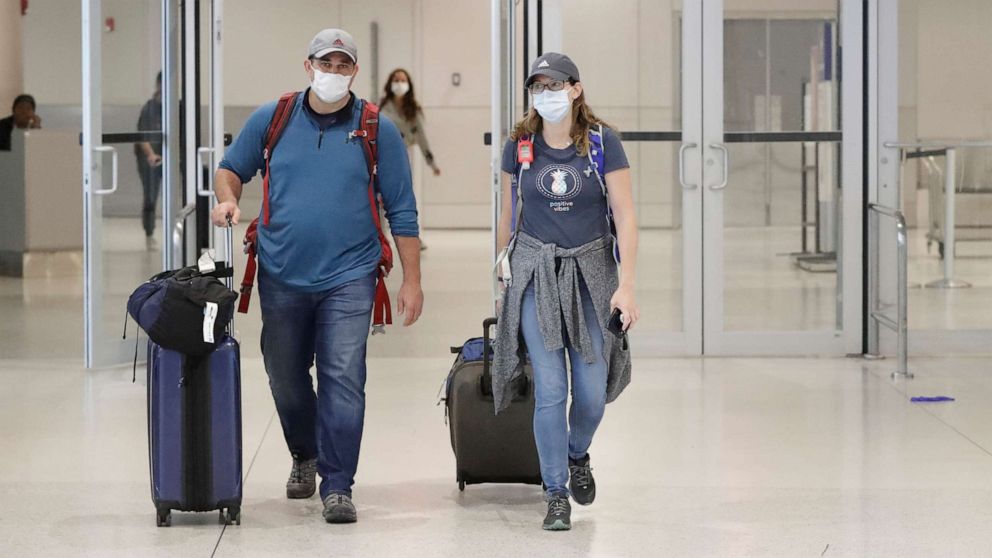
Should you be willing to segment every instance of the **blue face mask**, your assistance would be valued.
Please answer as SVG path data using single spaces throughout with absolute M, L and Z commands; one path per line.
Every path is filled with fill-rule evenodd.
M 538 94 L 532 94 L 533 106 L 543 119 L 552 123 L 558 123 L 563 121 L 569 114 L 571 110 L 572 101 L 569 97 L 570 88 L 566 88 L 559 91 L 553 91 L 547 90 Z

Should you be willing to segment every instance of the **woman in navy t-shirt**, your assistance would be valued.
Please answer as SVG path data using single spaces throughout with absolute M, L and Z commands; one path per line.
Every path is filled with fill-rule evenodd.
M 498 266 L 504 284 L 493 369 L 493 387 L 497 412 L 508 406 L 510 383 L 522 371 L 524 347 L 533 365 L 536 403 L 534 429 L 549 510 L 542 526 L 550 530 L 570 529 L 570 497 L 583 506 L 596 498 L 588 451 L 608 401 L 614 400 L 630 380 L 630 360 L 625 337 L 609 333 L 607 324 L 614 309 L 619 310 L 624 332 L 637 322 L 639 313 L 634 290 L 637 233 L 628 162 L 618 135 L 595 116 L 586 102 L 576 65 L 565 55 L 549 52 L 535 60 L 527 84 L 534 106 L 516 126 L 505 146 L 502 159 L 503 201 L 497 239 L 502 252 Z M 569 385 L 566 354 L 571 367 L 572 403 L 570 412 L 566 414 Z M 608 215 L 611 208 L 617 237 L 613 240 Z

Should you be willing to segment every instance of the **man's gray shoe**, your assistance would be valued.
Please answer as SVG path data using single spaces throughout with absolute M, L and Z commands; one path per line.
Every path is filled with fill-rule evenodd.
M 589 505 L 594 501 L 596 494 L 596 488 L 590 465 L 590 458 L 588 454 L 583 458 L 579 460 L 569 459 L 570 483 L 570 491 L 572 496 L 577 503 L 581 505 Z
M 544 530 L 568 530 L 571 528 L 570 517 L 571 507 L 567 496 L 559 495 L 549 497 L 548 504 L 548 511 L 542 526 Z
M 350 497 L 344 494 L 330 493 L 323 501 L 324 507 L 322 515 L 326 522 L 335 524 L 346 523 L 355 523 L 357 520 L 357 511 Z
M 308 460 L 298 460 L 294 459 L 291 473 L 286 485 L 286 490 L 287 498 L 292 499 L 303 499 L 310 498 L 316 491 L 316 482 L 317 462 L 316 458 Z

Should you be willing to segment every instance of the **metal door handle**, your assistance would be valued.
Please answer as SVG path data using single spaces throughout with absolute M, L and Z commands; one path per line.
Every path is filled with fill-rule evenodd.
M 721 143 L 712 143 L 708 146 L 713 149 L 717 149 L 723 151 L 723 170 L 722 181 L 718 184 L 709 186 L 709 188 L 714 191 L 725 189 L 728 183 L 729 163 L 729 152 L 726 146 Z
M 697 143 L 683 143 L 679 150 L 679 181 L 684 190 L 693 190 L 697 188 L 698 184 L 688 184 L 685 179 L 685 165 L 684 154 L 687 149 L 699 147 Z
M 110 152 L 112 156 L 112 185 L 110 189 L 101 189 L 93 190 L 92 193 L 96 195 L 107 195 L 115 193 L 118 188 L 118 152 L 113 146 L 104 145 L 91 148 L 96 152 Z
M 209 197 L 213 195 L 212 188 L 212 175 L 208 180 L 206 189 L 202 189 L 203 154 L 216 151 L 213 147 L 201 147 L 197 149 L 196 156 L 196 175 L 197 195 L 205 197 Z

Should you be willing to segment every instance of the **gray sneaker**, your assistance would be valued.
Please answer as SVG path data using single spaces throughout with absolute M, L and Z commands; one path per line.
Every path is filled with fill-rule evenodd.
M 350 497 L 346 495 L 337 493 L 330 493 L 323 501 L 324 508 L 322 515 L 327 523 L 355 523 L 357 520 L 357 511 Z
M 560 495 L 556 495 L 548 498 L 548 511 L 542 526 L 544 530 L 568 530 L 571 528 L 570 517 L 571 507 L 567 496 Z
M 292 499 L 303 499 L 310 498 L 316 491 L 316 482 L 317 462 L 316 458 L 308 460 L 293 460 L 292 470 L 286 485 L 286 490 L 287 498 Z

